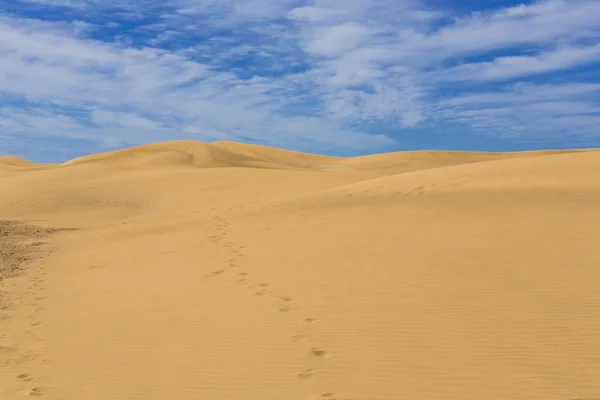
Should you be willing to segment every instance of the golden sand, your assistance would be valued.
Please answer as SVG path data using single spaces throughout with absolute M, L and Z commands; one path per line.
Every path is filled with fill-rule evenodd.
M 0 157 L 0 221 L 0 234 L 0 378 L 0 398 L 10 400 L 33 396 L 59 400 L 561 400 L 600 398 L 600 151 L 502 153 L 426 152 L 393 153 L 347 159 L 318 156 L 238 143 L 171 142 L 88 156 L 59 165 L 34 164 L 14 157 Z

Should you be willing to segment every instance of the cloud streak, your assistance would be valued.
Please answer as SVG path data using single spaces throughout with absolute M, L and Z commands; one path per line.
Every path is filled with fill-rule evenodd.
M 600 68 L 600 3 L 592 0 L 546 0 L 499 8 L 490 3 L 484 10 L 469 13 L 448 8 L 432 8 L 420 0 L 246 0 L 92 1 L 70 0 L 20 0 L 0 15 L 0 127 L 5 137 L 19 137 L 34 141 L 41 136 L 92 141 L 101 149 L 170 139 L 243 140 L 307 151 L 349 153 L 362 153 L 402 147 L 403 135 L 424 127 L 432 134 L 460 128 L 479 136 L 534 138 L 541 144 L 561 136 L 597 137 L 599 92 L 593 78 Z M 372 134 L 383 129 L 387 134 Z

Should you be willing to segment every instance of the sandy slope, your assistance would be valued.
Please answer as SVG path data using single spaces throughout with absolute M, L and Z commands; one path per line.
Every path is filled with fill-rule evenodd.
M 51 254 L 31 262 L 31 246 L 23 241 L 22 250 L 30 262 L 22 275 L 0 281 L 4 318 L 0 322 L 0 399 L 34 396 L 60 400 L 133 399 L 193 399 L 278 400 L 517 399 L 564 400 L 600 397 L 600 165 L 600 152 L 545 152 L 510 154 L 443 152 L 395 153 L 349 159 L 330 158 L 233 143 L 174 142 L 85 157 L 57 166 L 39 166 L 0 157 L 0 220 L 20 220 L 45 228 L 77 228 L 55 234 L 39 251 Z M 10 263 L 19 259 L 18 235 L 29 231 L 21 225 L 3 224 L 11 239 Z

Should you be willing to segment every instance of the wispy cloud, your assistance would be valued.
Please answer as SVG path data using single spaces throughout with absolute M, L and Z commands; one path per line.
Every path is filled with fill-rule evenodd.
M 600 110 L 597 100 L 600 95 L 600 84 L 557 84 L 553 85 L 517 84 L 503 91 L 487 92 L 475 94 L 464 94 L 439 103 L 437 111 L 444 119 L 461 124 L 469 125 L 498 137 L 523 137 L 523 139 L 546 139 L 554 141 L 564 136 L 566 140 L 572 140 L 572 136 L 582 139 L 598 138 L 598 127 L 600 123 Z
M 559 71 L 600 61 L 600 44 L 582 47 L 576 46 L 569 46 L 539 53 L 539 54 L 531 56 L 509 56 L 497 57 L 493 61 L 463 64 L 454 68 L 449 69 L 447 72 L 450 79 L 465 80 L 503 80 L 518 77 L 525 77 L 531 75 Z
M 537 139 L 540 145 L 561 135 L 598 136 L 600 90 L 596 86 L 600 57 L 600 2 L 593 0 L 544 0 L 499 8 L 491 1 L 482 3 L 479 10 L 432 8 L 427 1 L 411 0 L 170 0 L 163 2 L 150 0 L 18 0 L 0 14 L 0 127 L 4 137 L 24 137 L 33 142 L 42 136 L 94 141 L 102 148 L 173 139 L 245 140 L 308 151 L 354 153 L 397 149 L 402 143 L 402 133 L 426 126 L 431 134 L 460 127 L 473 134 Z M 375 135 L 370 131 L 383 128 L 387 135 Z

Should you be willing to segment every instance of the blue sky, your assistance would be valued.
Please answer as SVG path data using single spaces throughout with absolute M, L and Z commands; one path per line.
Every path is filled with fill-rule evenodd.
M 555 148 L 600 147 L 600 0 L 553 0 L 520 2 L 508 0 L 453 1 L 427 0 L 0 0 L 0 154 L 12 154 L 40 162 L 60 162 L 77 156 L 153 142 L 188 139 L 210 142 L 221 140 L 241 141 L 329 155 L 351 156 L 379 152 L 424 149 L 449 149 L 503 151 Z

